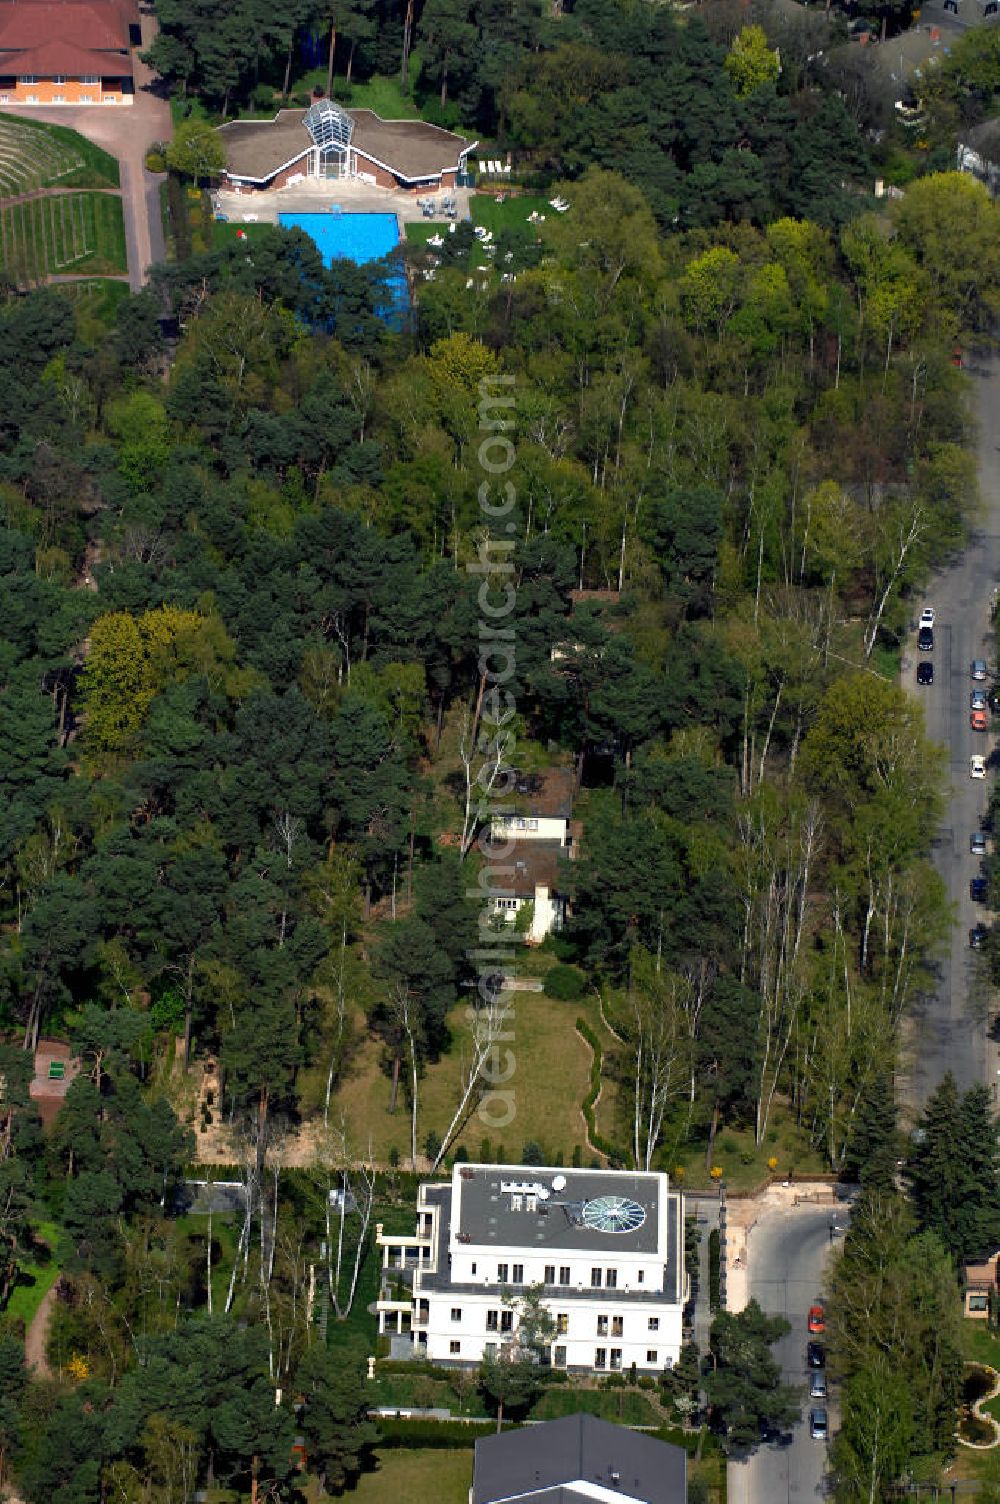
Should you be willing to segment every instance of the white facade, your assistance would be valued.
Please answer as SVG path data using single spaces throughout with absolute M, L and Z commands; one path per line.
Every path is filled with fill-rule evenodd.
M 563 817 L 545 816 L 502 815 L 493 817 L 491 825 L 491 841 L 496 842 L 536 840 L 540 841 L 557 842 L 563 846 L 569 845 L 569 820 Z
M 557 1325 L 549 1356 L 553 1366 L 591 1372 L 627 1371 L 658 1372 L 676 1363 L 682 1341 L 682 1312 L 687 1293 L 683 1264 L 683 1201 L 663 1174 L 455 1165 L 450 1184 L 421 1185 L 415 1238 L 387 1237 L 377 1227 L 377 1241 L 383 1246 L 384 1298 L 378 1302 L 380 1332 L 409 1331 L 420 1354 L 443 1363 L 478 1365 L 487 1351 L 516 1341 L 519 1301 L 531 1287 L 541 1287 L 543 1303 Z M 584 1223 L 612 1203 L 645 1215 L 639 1227 L 603 1231 Z M 412 1297 L 401 1299 L 389 1289 L 395 1271 L 405 1269 L 412 1282 Z

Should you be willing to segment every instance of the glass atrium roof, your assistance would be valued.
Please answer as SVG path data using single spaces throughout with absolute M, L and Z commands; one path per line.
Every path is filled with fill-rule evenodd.
M 340 106 L 330 99 L 322 99 L 317 101 L 308 109 L 304 118 L 304 123 L 310 134 L 315 145 L 322 148 L 333 146 L 342 148 L 349 145 L 354 127 L 354 121 Z

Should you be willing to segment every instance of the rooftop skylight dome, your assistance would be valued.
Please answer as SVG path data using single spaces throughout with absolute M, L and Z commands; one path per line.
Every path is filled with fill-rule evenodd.
M 346 148 L 350 144 L 354 128 L 354 121 L 337 103 L 324 97 L 316 102 L 305 112 L 304 123 L 317 147 L 324 148 L 331 146 Z

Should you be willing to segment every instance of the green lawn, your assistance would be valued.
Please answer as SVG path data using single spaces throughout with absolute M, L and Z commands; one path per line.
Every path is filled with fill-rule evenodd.
M 119 165 L 115 158 L 67 127 L 42 123 L 21 117 L 4 115 L 0 120 L 0 198 L 41 188 L 54 186 L 87 188 L 118 187 L 120 182 Z
M 236 243 L 248 243 L 260 238 L 274 229 L 275 225 L 259 223 L 244 224 L 236 220 L 225 222 L 213 220 L 212 229 L 213 245 L 217 248 Z M 243 231 L 245 239 L 237 233 Z
M 52 1222 L 41 1222 L 35 1226 L 36 1241 L 48 1245 L 49 1252 L 43 1257 L 44 1250 L 39 1248 L 36 1258 L 22 1265 L 19 1280 L 8 1302 L 5 1314 L 9 1317 L 22 1319 L 26 1328 L 35 1315 L 43 1297 L 55 1282 L 60 1274 L 60 1266 L 55 1256 L 55 1252 L 59 1236 L 59 1228 Z
M 962 1323 L 962 1342 L 964 1355 L 967 1361 L 984 1363 L 1000 1371 L 1000 1339 L 991 1333 L 986 1322 L 965 1319 Z
M 546 222 L 558 217 L 545 198 L 526 195 L 506 198 L 501 205 L 492 195 L 476 194 L 471 198 L 470 211 L 474 223 L 486 227 L 496 235 L 501 229 L 525 226 L 531 213 L 536 211 L 546 217 Z
M 513 1120 L 501 1129 L 492 1129 L 474 1115 L 459 1137 L 471 1159 L 478 1156 L 482 1139 L 488 1138 L 494 1151 L 516 1160 L 527 1141 L 539 1143 L 549 1163 L 560 1153 L 567 1165 L 576 1146 L 590 1162 L 580 1105 L 589 1087 L 590 1051 L 575 1029 L 575 1018 L 582 1016 L 605 1038 L 594 998 L 575 1003 L 560 1003 L 537 993 L 515 994 L 512 1015 L 514 1074 L 504 1088 L 512 1093 Z M 336 1095 L 336 1112 L 343 1115 L 351 1143 L 371 1143 L 375 1160 L 384 1163 L 391 1148 L 397 1149 L 405 1164 L 409 1151 L 409 1117 L 401 1095 L 396 1114 L 389 1114 L 390 1082 L 379 1066 L 381 1047 L 367 1038 L 354 1058 Z M 452 1033 L 452 1049 L 438 1062 L 428 1067 L 420 1084 L 418 1102 L 418 1143 L 421 1147 L 428 1130 L 443 1133 L 457 1104 L 462 1066 L 469 1055 L 469 1033 L 464 1004 L 452 1011 L 449 1022 Z M 304 1094 L 319 1090 L 320 1082 L 303 1073 Z
M 472 1477 L 473 1451 L 471 1447 L 467 1450 L 435 1449 L 388 1449 L 377 1453 L 378 1470 L 361 1478 L 355 1491 L 347 1496 L 358 1504 L 428 1504 L 467 1504 Z
M 41 281 L 49 274 L 120 273 L 126 271 L 126 249 L 121 201 L 118 196 L 82 192 L 41 198 L 0 209 L 0 262 L 19 282 Z

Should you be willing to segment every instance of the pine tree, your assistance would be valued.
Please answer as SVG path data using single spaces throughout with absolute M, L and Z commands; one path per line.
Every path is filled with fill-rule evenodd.
M 867 1185 L 889 1190 L 894 1183 L 899 1144 L 896 1100 L 892 1078 L 888 1072 L 879 1072 L 869 1083 L 861 1098 L 851 1139 L 844 1159 L 843 1170 L 848 1177 Z
M 959 1137 L 953 1149 L 963 1189 L 953 1211 L 957 1240 L 952 1250 L 960 1261 L 994 1251 L 1000 1242 L 1000 1155 L 997 1126 L 992 1114 L 989 1093 L 985 1085 L 979 1084 L 969 1089 L 961 1099 Z
M 962 1175 L 957 1152 L 961 1123 L 960 1099 L 954 1076 L 949 1072 L 929 1099 L 914 1138 L 907 1174 L 919 1224 L 922 1229 L 936 1231 L 948 1249 L 953 1251 L 957 1242 L 954 1215 L 962 1190 Z

